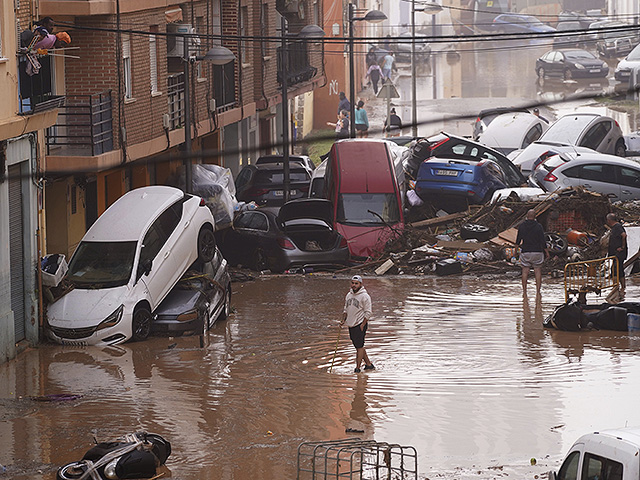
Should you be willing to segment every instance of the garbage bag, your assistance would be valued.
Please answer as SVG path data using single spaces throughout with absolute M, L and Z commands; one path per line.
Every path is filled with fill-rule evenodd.
M 572 304 L 563 304 L 557 307 L 543 322 L 544 327 L 567 331 L 578 331 L 585 327 L 588 322 L 585 314 L 580 306 L 574 303 Z
M 628 331 L 627 316 L 627 309 L 619 306 L 612 306 L 595 313 L 587 314 L 587 319 L 595 328 L 605 330 L 624 331 Z
M 216 230 L 229 227 L 233 222 L 234 209 L 237 203 L 235 196 L 235 186 L 233 182 L 233 178 L 230 170 L 216 165 L 205 165 L 197 164 L 192 166 L 192 179 L 193 193 L 203 198 L 206 204 L 212 212 L 216 225 L 215 226 Z M 176 173 L 168 179 L 167 183 L 172 186 L 185 190 L 186 182 L 185 168 L 183 166 L 178 169 Z
M 60 282 L 68 270 L 68 265 L 64 254 L 49 254 L 42 258 L 41 263 L 42 282 L 44 286 L 54 287 L 58 286 Z

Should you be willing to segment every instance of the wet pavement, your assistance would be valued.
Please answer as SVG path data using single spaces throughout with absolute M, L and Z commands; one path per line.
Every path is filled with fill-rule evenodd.
M 355 437 L 416 447 L 421 478 L 532 478 L 558 466 L 564 453 L 578 436 L 589 431 L 640 423 L 637 399 L 640 389 L 640 338 L 623 332 L 572 333 L 544 330 L 541 322 L 563 298 L 561 279 L 545 279 L 542 300 L 523 300 L 519 277 L 365 277 L 365 284 L 374 301 L 374 319 L 367 337 L 367 349 L 377 370 L 354 375 L 354 350 L 343 330 L 331 374 L 331 367 L 344 295 L 349 285 L 347 276 L 311 275 L 262 278 L 234 286 L 233 316 L 212 328 L 202 349 L 198 337 L 160 338 L 108 348 L 43 345 L 0 367 L 0 464 L 7 467 L 7 479 L 54 479 L 57 466 L 80 458 L 96 438 L 103 442 L 133 431 L 145 430 L 162 435 L 172 443 L 173 451 L 167 463 L 173 479 L 296 479 L 296 454 L 299 443 Z M 76 400 L 44 402 L 30 398 L 56 394 L 82 395 Z M 640 288 L 630 279 L 627 300 L 639 297 Z M 350 428 L 363 433 L 345 433 Z

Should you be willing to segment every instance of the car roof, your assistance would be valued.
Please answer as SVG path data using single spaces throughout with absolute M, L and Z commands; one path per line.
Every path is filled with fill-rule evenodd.
M 117 200 L 96 220 L 83 237 L 83 241 L 138 241 L 151 223 L 172 204 L 184 197 L 184 193 L 177 188 L 166 186 L 148 186 L 129 191 Z
M 265 155 L 260 157 L 256 160 L 255 164 L 268 163 L 275 163 L 280 162 L 281 164 L 284 160 L 284 155 Z M 303 162 L 308 160 L 309 156 L 290 155 L 289 158 L 290 161 L 294 161 Z
M 393 166 L 390 161 L 390 155 L 389 148 L 384 140 L 376 139 L 343 139 L 335 142 L 332 151 L 337 153 L 340 172 L 340 193 L 362 193 L 362 185 L 371 193 L 390 193 L 395 189 Z M 383 172 L 383 174 L 374 174 L 374 172 Z
M 589 152 L 573 152 L 569 151 L 562 154 L 570 159 L 572 164 L 595 162 L 605 162 L 625 166 L 640 168 L 640 162 L 627 158 L 620 157 L 613 155 L 601 153 L 595 151 Z

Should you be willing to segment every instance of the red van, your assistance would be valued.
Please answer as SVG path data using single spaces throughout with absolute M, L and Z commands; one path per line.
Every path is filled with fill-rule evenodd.
M 361 139 L 343 139 L 335 142 L 330 151 L 327 161 L 324 190 L 324 197 L 332 201 L 334 212 L 333 219 L 334 229 L 347 239 L 352 258 L 361 259 L 378 256 L 382 252 L 386 242 L 400 233 L 404 227 L 403 204 L 404 175 L 401 158 L 401 149 L 406 148 L 385 140 Z

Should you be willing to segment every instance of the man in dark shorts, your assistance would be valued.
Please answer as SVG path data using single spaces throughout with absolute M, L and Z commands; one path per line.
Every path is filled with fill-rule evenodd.
M 541 295 L 542 270 L 542 265 L 548 253 L 546 249 L 544 230 L 541 224 L 536 221 L 536 215 L 534 210 L 530 209 L 526 215 L 526 219 L 518 228 L 516 244 L 520 246 L 520 256 L 519 258 L 522 269 L 522 278 L 523 296 L 527 296 L 527 282 L 530 269 L 533 268 L 535 277 L 537 298 Z
M 360 367 L 363 360 L 365 364 L 364 370 L 372 370 L 376 368 L 369 359 L 364 346 L 364 342 L 369 320 L 372 314 L 371 298 L 362 284 L 362 278 L 358 275 L 354 275 L 351 280 L 351 288 L 346 296 L 343 314 L 343 318 L 340 324 L 342 326 L 345 322 L 349 328 L 349 332 L 351 340 L 356 350 L 356 367 L 354 372 L 358 374 L 361 370 Z
M 618 276 L 621 290 L 624 291 L 626 287 L 626 283 L 623 266 L 628 254 L 627 234 L 624 228 L 618 220 L 614 213 L 609 213 L 606 217 L 606 224 L 611 228 L 608 249 L 608 256 L 615 256 L 618 260 Z

